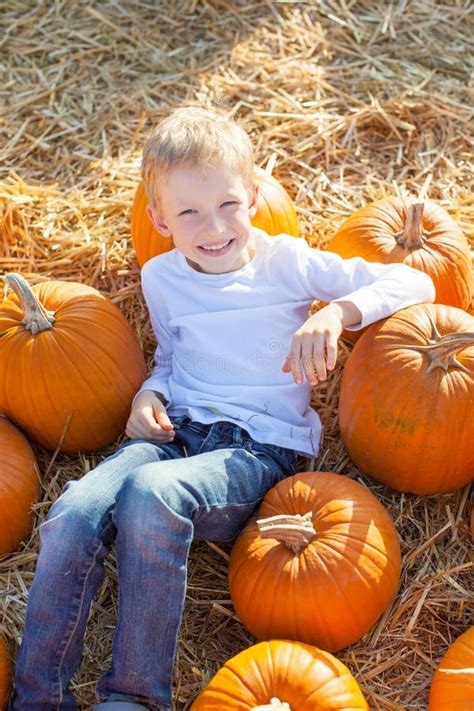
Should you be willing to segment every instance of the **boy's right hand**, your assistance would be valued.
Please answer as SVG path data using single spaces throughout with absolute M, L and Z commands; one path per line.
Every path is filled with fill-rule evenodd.
M 164 443 L 174 441 L 175 433 L 173 426 L 168 417 L 165 406 L 156 393 L 150 390 L 143 390 L 135 399 L 132 408 L 126 427 L 126 435 L 132 439 L 146 439 Z

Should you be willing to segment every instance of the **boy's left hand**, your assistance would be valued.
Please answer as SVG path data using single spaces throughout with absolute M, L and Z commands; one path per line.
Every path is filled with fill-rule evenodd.
M 319 380 L 324 381 L 327 376 L 327 371 L 334 369 L 337 358 L 337 341 L 344 327 L 360 322 L 362 317 L 358 308 L 350 302 L 338 302 L 330 304 L 308 318 L 304 323 L 295 333 L 293 337 L 290 350 L 282 367 L 282 372 L 291 372 L 296 383 L 303 383 L 303 369 L 309 383 L 313 385 Z

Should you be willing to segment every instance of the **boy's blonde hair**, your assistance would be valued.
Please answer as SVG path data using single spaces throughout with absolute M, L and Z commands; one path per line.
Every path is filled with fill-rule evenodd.
M 142 177 L 149 202 L 153 206 L 159 205 L 159 179 L 165 177 L 171 167 L 186 165 L 208 167 L 219 167 L 219 165 L 236 166 L 241 172 L 246 183 L 250 186 L 253 181 L 254 162 L 252 145 L 249 136 L 236 122 L 223 113 L 192 106 L 177 109 L 155 127 L 144 147 L 142 163 Z

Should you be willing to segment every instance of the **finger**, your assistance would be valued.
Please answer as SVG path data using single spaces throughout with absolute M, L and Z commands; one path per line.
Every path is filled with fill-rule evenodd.
M 290 372 L 289 357 L 290 356 L 287 356 L 281 369 L 284 372 Z
M 317 375 L 318 381 L 323 381 L 327 378 L 326 361 L 326 354 L 325 349 L 326 339 L 324 335 L 317 338 L 313 343 L 313 362 Z
M 146 407 L 139 413 L 137 421 L 144 430 L 155 434 L 159 432 L 163 429 L 160 423 L 156 420 L 155 412 L 153 407 Z
M 327 366 L 328 370 L 333 370 L 336 364 L 337 360 L 338 351 L 337 344 L 337 338 L 332 334 L 328 337 L 326 346 L 327 354 Z
M 155 441 L 162 443 L 173 441 L 176 433 L 172 430 L 171 432 L 162 430 L 158 431 L 151 431 L 148 427 L 135 424 L 130 426 L 127 426 L 126 435 L 132 439 L 143 439 Z
M 302 350 L 302 362 L 304 371 L 307 379 L 310 384 L 314 385 L 317 381 L 317 377 L 315 373 L 315 369 L 313 353 L 313 341 L 311 337 L 303 343 Z
M 291 348 L 288 361 L 291 372 L 296 383 L 302 383 L 303 379 L 301 365 L 301 343 L 299 340 L 293 343 Z
M 169 418 L 166 412 L 157 407 L 156 406 L 153 410 L 154 417 L 156 421 L 163 429 L 168 431 L 173 429 L 174 427 Z
M 165 406 L 158 399 L 152 404 L 153 412 L 153 416 L 155 420 L 163 429 L 170 430 L 174 427 L 169 418 Z

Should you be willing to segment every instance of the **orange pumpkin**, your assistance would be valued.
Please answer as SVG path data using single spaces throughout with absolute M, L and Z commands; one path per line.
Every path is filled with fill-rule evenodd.
M 0 556 L 12 553 L 17 550 L 20 544 L 31 532 L 34 518 L 31 510 L 32 504 L 36 502 L 40 493 L 39 478 L 39 472 L 35 456 L 32 449 L 24 435 L 4 417 L 0 417 L 0 459 L 2 466 L 0 470 L 0 509 L 2 513 L 2 526 L 0 530 Z
M 474 471 L 474 419 L 472 415 L 474 392 L 474 318 L 460 309 L 442 305 L 423 304 L 410 307 L 371 327 L 356 344 L 345 365 L 339 399 L 339 421 L 341 436 L 351 458 L 363 472 L 399 491 L 421 494 L 431 494 L 452 491 L 466 484 L 472 479 Z
M 284 233 L 294 236 L 299 236 L 299 228 L 297 216 L 291 199 L 286 191 L 280 183 L 270 174 L 261 168 L 255 167 L 255 179 L 259 190 L 259 194 L 256 213 L 252 220 L 253 226 L 263 230 L 270 235 L 274 235 Z
M 285 233 L 295 236 L 299 236 L 299 230 L 297 216 L 291 199 L 281 184 L 273 177 L 260 168 L 255 168 L 255 179 L 259 189 L 257 212 L 252 221 L 253 226 L 266 231 L 270 235 Z M 141 267 L 152 257 L 173 249 L 173 241 L 168 237 L 163 237 L 154 227 L 146 211 L 148 200 L 142 183 L 140 183 L 136 192 L 131 214 L 131 235 L 138 262 Z
M 429 705 L 428 711 L 466 711 L 474 709 L 474 626 L 463 634 L 451 645 L 442 659 L 434 675 L 430 692 Z
M 386 198 L 370 204 L 358 210 L 345 221 L 327 245 L 327 250 L 339 253 L 344 259 L 359 256 L 371 262 L 391 263 L 400 262 L 429 274 L 434 283 L 436 291 L 436 302 L 461 308 L 467 309 L 471 300 L 472 283 L 471 272 L 471 258 L 468 243 L 459 226 L 442 207 L 432 202 L 416 203 L 400 198 Z
M 355 481 L 335 473 L 307 472 L 292 476 L 280 482 L 267 493 L 258 512 L 257 521 L 251 519 L 236 541 L 231 554 L 229 568 L 229 586 L 234 606 L 244 625 L 259 639 L 295 639 L 333 652 L 359 640 L 372 626 L 388 606 L 396 591 L 400 573 L 400 551 L 397 533 L 388 512 L 368 490 Z
M 329 653 L 308 645 L 290 641 L 274 640 L 257 644 L 241 652 L 225 663 L 191 706 L 192 711 L 303 711 L 319 711 L 324 708 L 344 711 L 368 710 L 368 706 L 356 681 L 346 666 Z
M 12 665 L 8 649 L 4 641 L 0 636 L 0 711 L 6 711 L 11 690 L 12 684 Z
M 16 293 L 0 304 L 0 371 L 9 375 L 0 381 L 0 409 L 32 438 L 47 448 L 54 449 L 59 446 L 61 451 L 94 450 L 113 442 L 124 429 L 129 413 L 132 399 L 144 379 L 146 370 L 142 351 L 131 328 L 118 308 L 92 287 L 70 282 L 51 281 L 31 287 L 20 275 L 9 274 L 2 278 Z

